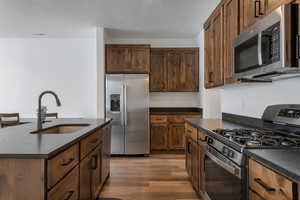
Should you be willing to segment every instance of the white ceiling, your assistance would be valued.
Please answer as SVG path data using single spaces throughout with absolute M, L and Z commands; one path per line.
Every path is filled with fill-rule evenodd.
M 95 27 L 102 26 L 109 28 L 109 33 L 112 37 L 123 38 L 136 37 L 143 38 L 189 38 L 194 37 L 201 29 L 203 23 L 220 0 L 0 0 L 0 37 L 33 37 L 32 34 L 41 33 L 46 33 L 48 37 L 90 37 L 95 35 Z

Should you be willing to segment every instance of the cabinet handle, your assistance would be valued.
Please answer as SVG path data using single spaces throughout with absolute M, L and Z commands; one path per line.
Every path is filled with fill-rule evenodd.
M 68 191 L 67 194 L 66 198 L 64 198 L 64 200 L 68 200 L 72 197 L 75 192 L 76 191 Z
M 96 169 L 98 168 L 98 155 L 93 155 L 91 161 L 91 169 L 95 170 Z
M 63 166 L 67 166 L 72 163 L 75 159 L 73 158 L 69 158 L 67 161 L 63 160 L 60 165 Z
M 300 37 L 298 34 L 296 37 L 296 59 L 300 59 L 300 48 L 299 50 L 300 46 Z
M 262 11 L 261 1 L 260 0 L 256 0 L 254 3 L 254 12 L 255 18 L 257 18 L 261 16 L 261 15 L 265 15 L 264 14 Z M 257 6 L 258 8 L 258 16 L 257 13 Z
M 255 183 L 256 182 L 266 190 L 266 191 L 271 192 L 275 192 L 276 190 L 276 189 L 269 186 L 265 183 L 259 178 L 254 179 Z

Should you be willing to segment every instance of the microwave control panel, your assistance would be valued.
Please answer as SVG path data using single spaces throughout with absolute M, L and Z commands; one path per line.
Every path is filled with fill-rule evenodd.
M 278 116 L 283 117 L 290 118 L 299 119 L 300 117 L 300 110 L 292 109 L 281 109 L 278 115 Z

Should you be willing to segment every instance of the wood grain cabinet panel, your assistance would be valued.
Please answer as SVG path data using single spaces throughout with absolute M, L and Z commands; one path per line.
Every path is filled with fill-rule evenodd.
M 225 1 L 223 6 L 224 10 L 224 16 L 223 20 L 224 28 L 224 80 L 225 84 L 233 83 L 235 82 L 234 77 L 234 71 L 233 52 L 233 48 L 232 41 L 238 36 L 239 32 L 239 12 L 238 14 L 239 6 L 239 0 L 229 0 Z
M 94 133 L 90 135 L 84 139 L 80 142 L 80 159 L 82 159 L 98 145 L 102 142 L 102 137 L 101 139 L 102 134 L 101 130 L 99 130 Z
M 79 194 L 79 170 L 78 166 L 69 174 L 48 193 L 48 200 L 78 200 Z
M 102 155 L 101 154 L 102 146 L 100 145 L 91 153 L 86 157 L 84 159 L 80 164 L 80 200 L 92 200 L 96 199 L 101 185 L 101 164 L 102 158 L 101 160 Z
M 155 124 L 151 124 L 151 150 L 167 150 L 168 148 L 168 124 L 157 124 L 153 123 Z
M 168 91 L 173 92 L 197 92 L 199 89 L 199 74 L 198 55 L 199 53 L 197 49 L 193 50 L 183 50 L 177 49 L 168 53 L 167 61 L 168 71 Z
M 243 7 L 242 12 L 243 16 L 243 20 L 242 24 L 244 30 L 245 29 L 257 22 L 260 19 L 266 14 L 266 0 L 244 0 L 243 3 Z
M 255 161 L 251 159 L 249 161 L 249 181 L 250 189 L 256 192 L 260 196 L 264 199 L 269 200 L 293 200 L 294 191 L 293 190 L 293 182 L 285 177 L 281 175 L 278 174 L 270 169 Z
M 206 88 L 210 88 L 224 85 L 223 62 L 223 11 L 222 7 L 218 8 L 213 15 L 208 23 L 207 22 L 204 28 L 205 30 L 205 86 Z
M 180 123 L 176 124 L 177 123 L 173 123 L 169 125 L 169 136 L 168 134 L 169 142 L 169 148 L 173 150 L 182 149 L 186 148 L 185 147 L 185 128 L 184 123 Z
M 168 89 L 168 82 L 167 60 L 167 56 L 165 50 L 158 48 L 159 49 L 152 48 L 151 51 L 151 60 L 150 79 L 150 92 L 166 92 Z
M 199 89 L 199 52 L 198 48 L 155 48 L 151 50 L 151 59 L 150 82 L 150 88 L 151 92 L 197 92 Z
M 252 191 L 250 191 L 249 198 L 249 200 L 265 200 L 262 198 L 258 195 Z
M 106 45 L 106 73 L 149 73 L 150 67 L 150 45 Z
M 152 115 L 150 116 L 151 122 L 152 123 L 167 123 L 168 122 L 168 118 L 167 115 Z
M 49 189 L 54 186 L 57 182 L 73 168 L 78 164 L 79 160 L 79 145 L 77 144 L 75 145 L 51 159 L 47 161 L 47 177 L 48 189 Z

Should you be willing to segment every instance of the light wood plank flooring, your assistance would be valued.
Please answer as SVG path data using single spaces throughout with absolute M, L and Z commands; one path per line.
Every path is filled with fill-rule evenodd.
M 199 200 L 190 183 L 188 180 L 187 174 L 185 170 L 185 164 L 184 155 L 165 154 L 163 155 L 153 155 L 148 158 L 112 158 L 111 163 L 111 173 L 110 177 L 101 193 L 100 200 L 118 199 L 125 200 Z

